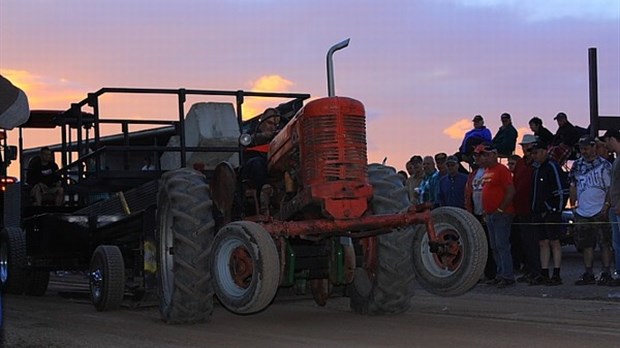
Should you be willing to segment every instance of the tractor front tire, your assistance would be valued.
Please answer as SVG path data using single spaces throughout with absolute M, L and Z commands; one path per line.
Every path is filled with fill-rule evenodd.
M 266 308 L 273 299 L 279 286 L 280 270 L 279 254 L 273 239 L 269 233 L 259 224 L 249 221 L 237 221 L 225 225 L 217 234 L 214 242 L 211 266 L 213 272 L 215 293 L 222 304 L 233 313 L 242 314 L 249 314 L 258 312 Z
M 434 294 L 444 296 L 455 296 L 463 294 L 473 288 L 483 274 L 487 257 L 487 242 L 484 230 L 480 223 L 475 217 L 465 210 L 453 207 L 441 207 L 432 211 L 431 215 L 438 241 L 447 243 L 447 253 L 434 253 L 430 250 L 428 237 L 425 225 L 419 225 L 416 229 L 413 247 L 413 263 L 418 281 L 423 288 Z
M 376 236 L 376 257 L 374 270 L 362 268 L 356 268 L 354 282 L 349 287 L 351 309 L 359 314 L 384 315 L 403 313 L 409 309 L 412 294 L 411 287 L 414 276 L 412 265 L 412 251 L 411 246 L 414 234 L 412 226 L 392 230 L 388 233 Z M 376 164 L 370 164 L 368 171 L 370 182 L 373 187 L 374 193 L 371 203 L 371 207 L 374 214 L 396 214 L 407 208 L 409 204 L 408 195 L 400 177 L 394 168 Z
M 213 206 L 205 176 L 194 170 L 183 168 L 165 173 L 161 178 L 158 199 L 158 215 L 159 229 L 157 234 L 158 242 L 158 264 L 157 275 L 159 284 L 160 310 L 162 318 L 166 323 L 175 324 L 203 322 L 210 318 L 213 308 L 213 297 L 212 278 L 209 266 L 209 259 L 213 243 L 215 224 L 212 210 Z

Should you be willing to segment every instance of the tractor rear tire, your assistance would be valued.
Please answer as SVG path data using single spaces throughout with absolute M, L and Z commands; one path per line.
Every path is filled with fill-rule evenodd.
M 223 306 L 237 314 L 249 314 L 259 312 L 268 306 L 275 296 L 279 285 L 280 275 L 280 264 L 278 251 L 271 235 L 259 224 L 249 221 L 237 221 L 228 224 L 221 229 L 216 236 L 213 245 L 213 253 L 211 261 L 215 292 Z
M 412 294 L 411 287 L 414 276 L 412 264 L 412 255 L 413 227 L 394 229 L 389 233 L 377 235 L 376 260 L 376 267 L 374 271 L 361 268 L 356 269 L 354 281 L 349 288 L 351 309 L 359 314 L 384 315 L 403 313 L 409 309 Z M 408 195 L 400 177 L 394 168 L 376 164 L 371 164 L 368 171 L 370 182 L 374 190 L 374 194 L 370 204 L 374 214 L 397 214 L 409 206 Z
M 198 171 L 183 168 L 165 173 L 161 178 L 158 199 L 158 259 L 159 263 L 157 273 L 159 285 L 160 311 L 162 318 L 166 323 L 175 324 L 203 322 L 210 318 L 213 308 L 213 296 L 212 277 L 209 266 L 209 259 L 213 244 L 214 232 L 213 206 L 205 176 Z
M 7 293 L 20 295 L 24 293 L 26 282 L 27 273 L 26 266 L 26 244 L 24 232 L 18 227 L 4 227 L 0 235 L 0 277 L 3 281 L 4 288 Z
M 119 309 L 123 300 L 125 288 L 125 269 L 123 256 L 119 248 L 114 245 L 99 245 L 95 250 L 91 259 L 89 270 L 90 279 L 89 283 L 91 300 L 97 311 L 107 311 Z
M 483 274 L 487 257 L 487 242 L 484 230 L 480 223 L 475 217 L 465 210 L 453 207 L 441 207 L 430 212 L 438 239 L 451 243 L 451 254 L 440 257 L 429 250 L 428 236 L 424 225 L 419 225 L 416 229 L 413 247 L 414 252 L 413 263 L 418 281 L 422 287 L 431 293 L 443 296 L 456 296 L 461 295 L 473 288 Z

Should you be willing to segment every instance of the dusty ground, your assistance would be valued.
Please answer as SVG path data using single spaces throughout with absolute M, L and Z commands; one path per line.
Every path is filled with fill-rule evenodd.
M 83 284 L 55 280 L 44 297 L 7 296 L 5 300 L 6 347 L 254 347 L 431 347 L 455 345 L 462 347 L 617 347 L 620 340 L 620 300 L 607 298 L 610 293 L 620 292 L 620 288 L 612 288 L 592 286 L 577 288 L 571 283 L 581 271 L 580 260 L 577 254 L 568 253 L 565 258 L 564 276 L 565 285 L 557 287 L 530 287 L 523 285 L 501 290 L 481 285 L 466 295 L 454 298 L 443 298 L 431 295 L 418 288 L 412 302 L 412 309 L 404 315 L 385 317 L 371 317 L 356 315 L 348 311 L 348 298 L 340 297 L 332 298 L 326 307 L 317 307 L 309 297 L 280 296 L 265 312 L 249 316 L 240 316 L 229 313 L 223 307 L 216 307 L 211 322 L 197 325 L 173 326 L 162 323 L 156 306 L 147 306 L 136 309 L 126 307 L 119 311 L 104 313 L 96 312 L 89 301 Z
M 106 313 L 96 313 L 88 302 L 48 295 L 42 298 L 8 297 L 7 302 L 7 347 L 412 347 L 417 346 L 430 347 L 454 345 L 465 347 L 497 346 L 506 347 L 617 347 L 620 337 L 620 304 L 608 301 L 592 301 L 489 295 L 474 292 L 458 298 L 441 298 L 423 293 L 414 298 L 412 310 L 404 315 L 389 317 L 369 317 L 352 314 L 348 309 L 348 298 L 334 298 L 327 307 L 319 308 L 310 299 L 278 301 L 262 313 L 250 316 L 233 315 L 220 307 L 216 308 L 210 323 L 184 326 L 170 326 L 160 321 L 156 308 L 128 309 Z

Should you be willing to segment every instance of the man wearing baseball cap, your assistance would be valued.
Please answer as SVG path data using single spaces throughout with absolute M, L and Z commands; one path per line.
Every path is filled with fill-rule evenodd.
M 459 149 L 459 153 L 463 155 L 470 156 L 475 146 L 485 141 L 489 142 L 492 140 L 492 136 L 490 130 L 484 126 L 484 118 L 480 115 L 476 115 L 472 120 L 474 128 L 466 133 Z
M 568 121 L 567 116 L 564 112 L 559 112 L 554 118 L 557 122 L 558 126 L 558 130 L 557 130 L 551 145 L 558 146 L 562 144 L 568 148 L 571 149 L 576 145 L 580 137 L 579 131 L 575 127 L 573 124 Z
M 520 239 L 523 252 L 525 268 L 525 274 L 517 279 L 518 282 L 537 284 L 541 284 L 542 280 L 540 274 L 540 256 L 538 236 L 535 229 L 531 229 L 532 215 L 531 205 L 532 199 L 532 177 L 534 172 L 533 163 L 533 159 L 528 151 L 534 143 L 538 142 L 539 138 L 532 134 L 525 134 L 520 143 L 523 153 L 523 157 L 517 161 L 513 174 L 513 180 L 516 192 L 513 201 L 515 212 L 514 222 L 518 223 L 516 226 L 518 235 Z
M 465 187 L 468 177 L 466 174 L 459 172 L 459 161 L 457 157 L 453 155 L 454 156 L 448 156 L 446 160 L 447 174 L 440 178 L 439 187 L 439 206 L 449 206 L 458 207 L 464 209 L 465 199 L 464 192 L 465 194 Z
M 549 157 L 547 145 L 539 141 L 530 144 L 528 151 L 534 162 L 534 172 L 532 184 L 532 221 L 535 225 L 531 225 L 538 235 L 540 251 L 541 273 L 543 280 L 542 284 L 549 285 L 561 285 L 560 269 L 562 258 L 560 239 L 562 232 L 560 225 L 562 211 L 568 200 L 568 186 L 566 174 L 557 162 Z M 551 260 L 553 254 L 553 276 L 549 276 L 549 264 Z
M 515 192 L 511 173 L 506 166 L 499 163 L 497 149 L 490 143 L 482 143 L 476 147 L 474 151 L 481 159 L 480 163 L 485 169 L 483 177 L 482 202 L 488 229 L 489 241 L 497 267 L 497 274 L 494 283 L 499 289 L 514 285 L 515 281 L 510 242 L 511 227 L 514 211 L 512 202 Z
M 492 140 L 493 145 L 495 146 L 499 154 L 503 157 L 508 157 L 514 152 L 518 135 L 518 133 L 512 123 L 511 117 L 509 113 L 502 113 L 500 119 L 502 124 L 496 134 Z
M 570 203 L 573 208 L 574 219 L 577 223 L 574 227 L 574 237 L 576 246 L 582 250 L 585 271 L 574 285 L 587 285 L 591 284 L 610 285 L 612 281 L 610 269 L 611 257 L 611 228 L 607 225 L 601 224 L 609 219 L 608 211 L 609 203 L 609 191 L 611 184 L 611 164 L 603 158 L 597 155 L 595 138 L 588 135 L 580 138 L 578 143 L 581 157 L 573 162 L 569 175 L 570 189 Z M 593 270 L 593 249 L 598 244 L 600 248 L 603 269 L 600 278 L 596 280 Z

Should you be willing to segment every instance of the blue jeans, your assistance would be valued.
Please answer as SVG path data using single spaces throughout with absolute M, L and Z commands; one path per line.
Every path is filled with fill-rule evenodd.
M 609 219 L 611 223 L 612 229 L 612 245 L 614 250 L 615 258 L 615 267 L 617 272 L 620 273 L 620 224 L 619 226 L 620 220 L 620 216 L 615 213 L 613 209 L 609 209 Z
M 487 215 L 487 223 L 489 234 L 489 240 L 493 254 L 497 267 L 497 278 L 509 280 L 514 280 L 514 275 L 510 241 L 511 229 L 511 224 L 513 219 L 512 215 L 505 213 L 495 213 Z
M 247 180 L 249 184 L 250 188 L 256 189 L 257 194 L 261 195 L 260 194 L 262 186 L 267 183 L 268 174 L 267 157 L 261 154 L 248 154 L 246 160 L 245 164 L 242 170 L 242 179 Z

